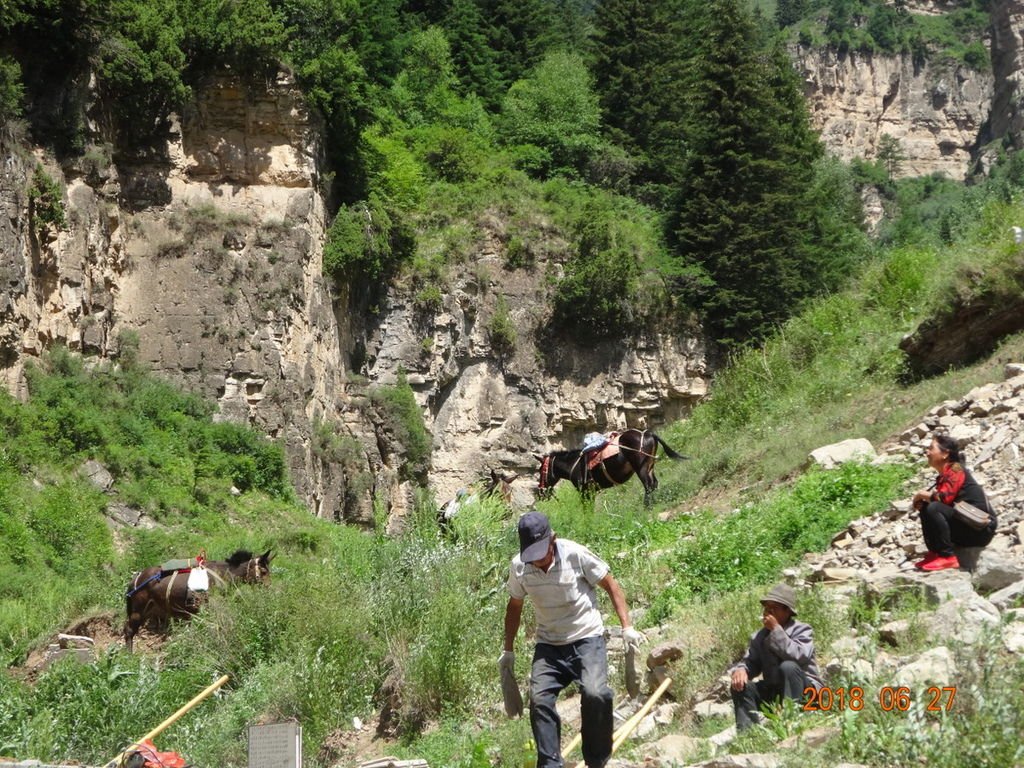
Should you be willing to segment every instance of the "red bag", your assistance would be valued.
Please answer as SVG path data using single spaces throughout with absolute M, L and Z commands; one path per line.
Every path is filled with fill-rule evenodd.
M 137 747 L 128 754 L 124 764 L 131 767 L 138 766 L 145 768 L 188 768 L 186 761 L 177 752 L 159 752 L 151 741 L 143 740 L 133 746 Z

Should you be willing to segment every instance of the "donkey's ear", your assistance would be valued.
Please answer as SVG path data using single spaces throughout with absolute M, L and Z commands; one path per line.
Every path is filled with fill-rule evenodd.
M 264 562 L 269 564 L 273 557 L 272 550 L 268 549 L 265 553 L 261 555 L 259 559 Z

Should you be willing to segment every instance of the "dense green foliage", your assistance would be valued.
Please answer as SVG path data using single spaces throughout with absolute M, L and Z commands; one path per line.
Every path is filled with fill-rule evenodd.
M 19 117 L 22 113 L 24 93 L 24 87 L 22 83 L 20 65 L 8 57 L 0 57 L 0 124 L 5 124 L 9 121 Z
M 117 0 L 102 14 L 95 0 L 80 3 L 22 0 L 0 18 L 0 34 L 26 42 L 11 51 L 25 78 L 20 84 L 15 63 L 0 67 L 0 109 L 13 115 L 24 101 L 34 138 L 52 144 L 59 154 L 82 152 L 98 138 L 114 147 L 116 156 L 144 148 L 208 75 L 228 66 L 257 85 L 271 66 L 291 68 L 322 120 L 331 168 L 324 178 L 338 206 L 324 251 L 324 272 L 338 281 L 372 288 L 350 294 L 365 297 L 427 260 L 443 273 L 444 263 L 466 258 L 472 239 L 436 254 L 428 242 L 447 224 L 470 225 L 490 211 L 496 190 L 533 181 L 571 180 L 630 218 L 612 227 L 661 230 L 641 248 L 609 238 L 595 249 L 577 229 L 561 230 L 570 243 L 563 278 L 549 295 L 557 322 L 621 333 L 644 324 L 611 321 L 624 308 L 635 308 L 626 319 L 702 314 L 710 331 L 727 347 L 757 339 L 790 314 L 804 298 L 834 288 L 861 255 L 856 246 L 858 223 L 845 204 L 854 195 L 850 180 L 813 162 L 819 154 L 790 64 L 762 21 L 735 0 L 654 0 L 650 3 L 524 0 L 243 0 Z M 87 66 L 95 73 L 101 99 L 95 109 L 103 137 L 87 136 L 74 83 Z M 460 210 L 454 221 L 447 215 L 451 196 L 459 198 Z M 66 73 L 51 70 L 54 57 L 69 62 Z M 598 288 L 593 303 L 580 298 L 589 284 Z M 47 86 L 68 96 L 42 99 Z M 423 307 L 443 305 L 443 296 L 433 296 Z M 526 187 L 528 195 L 544 195 L 543 187 Z
M 867 53 L 910 54 L 918 66 L 930 60 L 952 60 L 978 70 L 987 70 L 990 66 L 989 56 L 984 41 L 989 25 L 989 0 L 972 0 L 956 4 L 940 15 L 912 13 L 903 0 L 891 3 L 874 0 L 778 0 L 774 16 L 778 26 L 795 31 L 803 44 L 827 44 L 842 53 L 857 51 Z
M 33 222 L 38 229 L 48 225 L 63 226 L 65 222 L 65 216 L 63 200 L 63 191 L 57 181 L 50 177 L 41 166 L 37 165 L 34 171 L 28 194 Z
M 380 423 L 404 454 L 399 473 L 403 480 L 416 480 L 423 484 L 430 466 L 431 440 L 424 423 L 423 416 L 404 372 L 400 370 L 396 384 L 375 386 L 368 392 Z

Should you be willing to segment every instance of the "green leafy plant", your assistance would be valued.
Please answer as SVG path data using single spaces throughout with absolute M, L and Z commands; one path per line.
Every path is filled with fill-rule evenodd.
M 370 400 L 380 419 L 381 427 L 395 442 L 405 455 L 405 459 L 400 466 L 399 473 L 402 478 L 408 480 L 424 478 L 430 464 L 431 442 L 424 423 L 423 417 L 404 371 L 400 371 L 396 384 L 373 387 L 369 391 Z
M 491 345 L 497 353 L 504 356 L 512 353 L 515 348 L 517 337 L 514 323 L 504 296 L 499 296 L 496 302 L 495 310 L 488 324 L 488 334 Z
M 32 181 L 28 191 L 28 195 L 36 226 L 40 228 L 47 225 L 52 225 L 59 228 L 64 226 L 66 222 L 62 188 L 54 179 L 47 174 L 41 165 L 37 165 L 33 174 Z

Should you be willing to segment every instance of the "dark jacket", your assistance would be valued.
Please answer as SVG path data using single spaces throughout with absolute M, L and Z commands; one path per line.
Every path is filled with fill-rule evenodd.
M 753 634 L 746 653 L 739 663 L 732 668 L 730 672 L 744 666 L 751 680 L 761 673 L 765 681 L 774 686 L 782 686 L 782 677 L 779 667 L 782 662 L 788 660 L 794 661 L 802 667 L 810 685 L 819 690 L 824 684 L 815 660 L 813 629 L 807 624 L 792 619 L 784 625 L 780 625 L 770 632 L 764 628 Z

